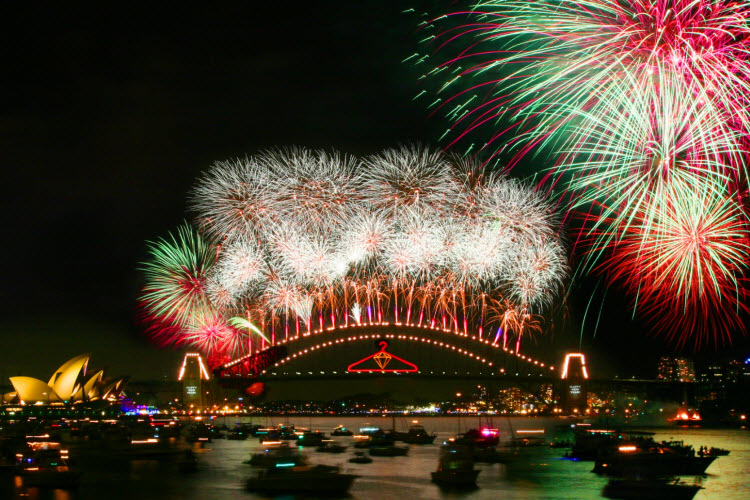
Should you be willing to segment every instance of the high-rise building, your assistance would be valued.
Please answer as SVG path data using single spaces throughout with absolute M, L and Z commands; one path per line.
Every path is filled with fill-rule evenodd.
M 696 382 L 696 377 L 693 361 L 687 358 L 668 356 L 662 356 L 659 361 L 657 379 L 673 382 Z
M 723 362 L 715 361 L 703 366 L 700 375 L 701 382 L 717 384 L 727 384 L 746 383 L 750 382 L 750 359 L 736 359 Z

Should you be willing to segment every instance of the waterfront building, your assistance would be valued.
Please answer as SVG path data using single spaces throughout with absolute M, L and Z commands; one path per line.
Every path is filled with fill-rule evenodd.
M 724 362 L 715 361 L 707 364 L 701 369 L 699 377 L 700 381 L 705 383 L 720 384 L 737 384 L 750 382 L 750 359 L 735 359 Z
M 103 370 L 98 370 L 91 375 L 86 373 L 90 354 L 82 354 L 71 359 L 54 371 L 48 382 L 31 377 L 22 376 L 10 377 L 10 381 L 15 391 L 3 395 L 3 402 L 23 405 L 28 404 L 77 403 L 101 400 L 113 401 L 118 399 L 124 385 L 124 379 L 105 379 Z
M 696 377 L 693 360 L 684 357 L 662 356 L 659 361 L 657 379 L 670 382 L 696 382 Z

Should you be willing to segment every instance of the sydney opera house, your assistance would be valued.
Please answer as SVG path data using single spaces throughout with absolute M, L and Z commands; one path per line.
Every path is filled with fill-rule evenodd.
M 3 403 L 21 405 L 57 405 L 80 404 L 98 401 L 103 402 L 111 402 L 119 400 L 124 384 L 124 379 L 117 379 L 105 378 L 102 370 L 96 371 L 92 374 L 87 374 L 87 370 L 90 354 L 82 354 L 71 359 L 54 371 L 48 382 L 30 377 L 22 376 L 10 377 L 10 381 L 15 391 L 3 394 Z

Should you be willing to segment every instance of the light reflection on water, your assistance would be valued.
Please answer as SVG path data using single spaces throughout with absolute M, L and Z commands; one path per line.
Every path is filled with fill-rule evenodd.
M 445 492 L 430 482 L 430 472 L 436 469 L 439 443 L 461 430 L 478 426 L 480 421 L 445 417 L 418 417 L 428 431 L 439 433 L 435 445 L 411 445 L 407 457 L 375 457 L 372 464 L 352 464 L 347 462 L 353 450 L 337 455 L 305 451 L 312 463 L 336 465 L 360 475 L 350 490 L 350 499 L 459 499 L 472 500 L 504 498 L 565 500 L 598 498 L 607 480 L 590 472 L 594 463 L 563 460 L 561 449 L 533 448 L 525 450 L 511 464 L 479 464 L 478 489 L 468 492 Z M 242 462 L 262 448 L 257 440 L 251 438 L 246 441 L 217 440 L 197 450 L 199 469 L 192 473 L 181 473 L 170 461 L 126 461 L 111 457 L 94 457 L 81 460 L 85 472 L 76 491 L 25 489 L 14 487 L 10 481 L 0 489 L 0 498 L 39 500 L 96 500 L 205 499 L 216 500 L 269 498 L 245 492 L 242 484 L 255 470 Z M 716 459 L 701 484 L 706 488 L 696 495 L 696 500 L 723 499 L 746 499 L 750 484 L 746 471 L 750 456 L 750 431 L 738 429 L 653 429 L 657 440 L 676 439 L 695 446 L 705 445 L 730 449 L 732 454 Z M 340 423 L 355 430 L 368 422 L 389 429 L 394 421 L 386 418 L 297 418 L 275 417 L 253 421 L 266 425 L 284 422 L 329 432 Z M 503 437 L 509 437 L 511 430 L 545 428 L 548 440 L 561 420 L 541 419 L 496 419 L 489 424 L 500 429 Z M 405 430 L 411 419 L 400 418 L 395 422 L 399 430 Z M 348 445 L 352 438 L 338 437 L 337 442 Z M 233 426 L 239 420 L 227 418 L 226 425 Z M 280 496 L 275 498 L 291 499 L 304 497 Z

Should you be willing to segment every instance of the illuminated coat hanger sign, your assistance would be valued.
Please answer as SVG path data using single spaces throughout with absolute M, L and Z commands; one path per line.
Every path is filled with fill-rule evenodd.
M 379 351 L 356 362 L 349 365 L 347 369 L 348 372 L 369 372 L 392 373 L 397 373 L 418 372 L 418 366 L 386 351 L 389 343 L 384 340 L 378 341 Z M 394 359 L 397 363 L 391 364 Z M 400 368 L 399 365 L 405 365 Z

